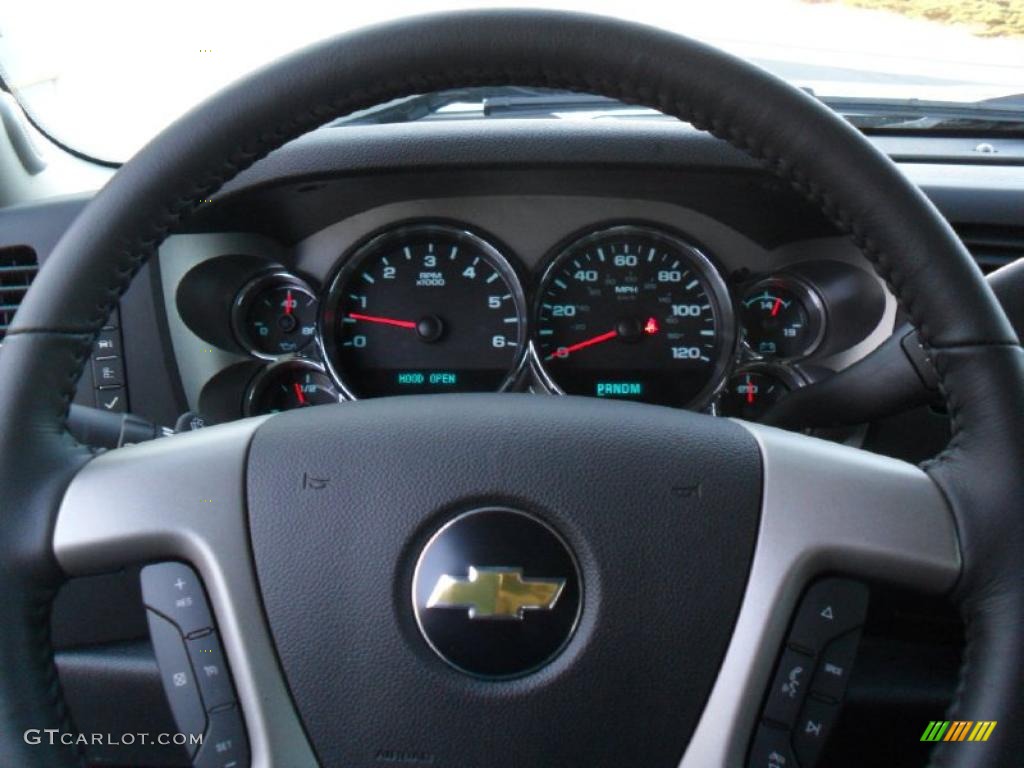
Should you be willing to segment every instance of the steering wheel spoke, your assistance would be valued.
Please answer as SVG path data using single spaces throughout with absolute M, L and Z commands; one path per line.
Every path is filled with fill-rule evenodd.
M 759 708 L 802 590 L 818 576 L 833 573 L 935 593 L 949 591 L 961 572 L 960 549 L 953 515 L 937 486 L 924 471 L 914 465 L 858 449 L 760 425 L 742 422 L 759 443 L 763 464 L 763 496 L 760 525 L 751 570 L 735 627 L 718 678 L 680 767 L 743 764 L 748 743 L 757 725 Z
M 250 548 L 246 511 L 245 473 L 247 452 L 254 432 L 267 418 L 254 418 L 111 451 L 92 460 L 74 477 L 61 503 L 54 536 L 54 550 L 60 566 L 70 577 L 113 571 L 128 564 L 166 560 L 188 561 L 200 575 L 207 589 L 234 679 L 249 734 L 253 766 L 284 765 L 317 765 L 283 681 L 263 614 Z

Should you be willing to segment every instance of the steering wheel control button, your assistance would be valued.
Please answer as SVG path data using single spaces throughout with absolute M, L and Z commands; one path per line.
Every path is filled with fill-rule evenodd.
M 193 768 L 247 768 L 250 764 L 247 738 L 240 712 L 236 706 L 211 713 L 209 717 L 209 727 L 204 737 L 202 745 L 193 763 Z
M 805 768 L 810 768 L 816 764 L 838 715 L 838 706 L 810 698 L 803 709 L 793 734 L 793 743 L 799 764 Z
M 808 591 L 798 607 L 791 631 L 777 667 L 762 712 L 763 724 L 753 744 L 749 765 L 788 768 L 798 763 L 787 750 L 791 736 L 801 768 L 812 768 L 838 714 L 855 658 L 867 609 L 868 588 L 859 582 L 838 578 L 828 578 L 815 583 Z
M 796 760 L 791 745 L 789 731 L 762 725 L 758 730 L 752 747 L 748 764 L 749 768 L 797 768 Z
M 206 710 L 210 711 L 236 702 L 236 698 L 217 632 L 210 632 L 203 635 L 186 640 L 186 645 Z
M 102 330 L 93 343 L 93 355 L 95 358 L 108 357 L 120 357 L 121 353 L 121 343 L 120 334 L 117 329 Z
M 206 728 L 206 716 L 191 664 L 185 649 L 183 638 L 177 627 L 166 619 L 152 610 L 146 610 L 151 640 L 166 697 L 179 732 L 188 735 L 202 735 Z M 194 739 L 186 739 L 185 749 L 192 755 L 196 746 Z
M 184 635 L 189 636 L 195 633 L 212 628 L 213 624 L 203 588 L 196 573 L 187 565 L 175 562 L 167 562 L 143 567 L 140 576 L 143 600 L 146 606 L 173 621 Z
M 466 674 L 493 679 L 517 677 L 535 671 L 553 659 L 565 646 L 573 634 L 581 609 L 582 588 L 577 564 L 565 541 L 551 527 L 527 513 L 501 508 L 488 508 L 468 512 L 453 519 L 436 532 L 421 553 L 414 576 L 413 601 L 416 620 L 427 644 L 447 663 Z
M 93 378 L 95 405 L 98 409 L 113 413 L 124 413 L 128 411 L 128 396 L 124 370 L 123 343 L 115 312 L 112 327 L 105 326 L 99 333 L 93 343 L 91 359 L 91 369 Z
M 125 381 L 123 365 L 120 357 L 111 356 L 93 358 L 92 362 L 94 382 L 96 387 L 101 389 L 107 387 L 122 387 Z
M 195 768 L 243 768 L 249 764 L 248 745 L 231 678 L 217 631 L 214 627 L 202 585 L 194 570 L 182 563 L 167 562 L 144 567 L 141 572 L 142 595 L 147 609 L 151 638 L 162 681 L 178 730 L 186 734 L 204 734 L 201 745 L 190 743 L 187 748 Z
M 123 387 L 112 387 L 108 388 L 95 390 L 95 402 L 97 408 L 110 413 L 123 413 L 127 412 L 127 398 Z
M 802 703 L 809 688 L 814 669 L 814 661 L 813 657 L 787 648 L 783 653 L 765 704 L 764 717 L 788 728 L 792 726 L 796 720 Z
M 855 659 L 860 637 L 860 631 L 854 631 L 832 641 L 821 655 L 811 687 L 815 696 L 825 697 L 837 702 L 841 700 L 848 684 L 849 676 Z
M 866 616 L 868 601 L 868 588 L 857 581 L 837 578 L 829 578 L 818 582 L 809 589 L 800 606 L 789 639 L 790 644 L 817 654 L 833 639 L 863 624 Z

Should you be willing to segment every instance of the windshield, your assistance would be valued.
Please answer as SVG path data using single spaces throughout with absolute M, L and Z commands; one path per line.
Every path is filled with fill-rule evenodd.
M 94 158 L 123 161 L 177 116 L 230 81 L 289 51 L 334 34 L 384 20 L 444 9 L 509 6 L 508 0 L 464 2 L 412 0 L 325 3 L 294 0 L 265 8 L 251 2 L 112 2 L 68 3 L 49 0 L 8 0 L 0 6 L 0 75 L 38 125 L 69 147 Z M 587 11 L 639 21 L 700 39 L 748 59 L 827 100 L 831 97 L 852 99 L 858 111 L 868 110 L 873 100 L 886 105 L 921 102 L 994 107 L 1024 120 L 1024 12 L 1019 2 L 1003 0 L 713 0 L 669 3 L 664 0 L 590 0 L 583 2 L 515 3 L 525 7 L 555 7 Z

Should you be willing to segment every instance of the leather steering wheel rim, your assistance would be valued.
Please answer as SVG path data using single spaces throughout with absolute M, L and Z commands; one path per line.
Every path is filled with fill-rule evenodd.
M 701 127 L 757 158 L 822 210 L 867 256 L 909 315 L 936 364 L 954 433 L 948 448 L 925 467 L 952 509 L 961 542 L 962 573 L 953 595 L 965 617 L 968 639 L 957 696 L 947 718 L 1000 721 L 988 743 L 939 746 L 933 764 L 956 767 L 1007 765 L 1024 753 L 1024 709 L 1017 706 L 1024 679 L 1024 589 L 1024 525 L 1016 507 L 1024 493 L 1022 438 L 1024 431 L 1024 361 L 1018 341 L 994 295 L 948 225 L 922 194 L 860 134 L 815 99 L 755 67 L 702 44 L 651 28 L 600 17 L 538 10 L 439 14 L 383 25 L 331 39 L 264 68 L 218 94 L 173 124 L 122 168 L 73 223 L 44 265 L 8 333 L 0 360 L 0 481 L 5 503 L 0 520 L 0 566 L 4 574 L 5 631 L 0 636 L 0 762 L 6 765 L 72 765 L 77 759 L 71 748 L 44 752 L 25 744 L 21 734 L 28 728 L 69 728 L 47 628 L 53 595 L 64 577 L 53 553 L 53 530 L 64 489 L 92 455 L 65 432 L 66 413 L 93 339 L 134 275 L 170 232 L 226 181 L 282 144 L 334 118 L 397 97 L 454 87 L 513 84 L 585 91 L 655 108 Z

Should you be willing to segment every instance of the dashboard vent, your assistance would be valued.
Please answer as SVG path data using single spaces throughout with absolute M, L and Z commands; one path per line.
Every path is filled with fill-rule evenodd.
M 38 260 L 33 249 L 26 246 L 0 247 L 0 342 L 5 336 L 8 328 L 28 288 L 38 271 Z
M 987 274 L 1024 256 L 1024 228 L 1005 226 L 971 225 L 956 226 L 957 234 L 983 271 Z

